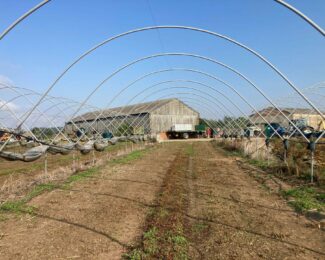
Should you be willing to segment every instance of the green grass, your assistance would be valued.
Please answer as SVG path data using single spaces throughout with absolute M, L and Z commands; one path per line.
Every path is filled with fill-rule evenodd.
M 291 189 L 284 192 L 284 197 L 294 199 L 291 201 L 289 201 L 289 204 L 294 207 L 296 211 L 300 212 L 304 212 L 308 210 L 316 209 L 318 211 L 323 211 L 325 208 L 325 200 L 324 202 L 325 194 L 323 193 L 318 193 L 314 188 L 306 187 L 298 187 L 300 188 Z
M 143 234 L 143 249 L 139 249 L 139 248 L 134 249 L 129 253 L 123 255 L 124 260 L 125 259 L 134 260 L 148 259 L 152 259 L 154 256 L 158 251 L 158 245 L 159 247 L 158 238 L 158 229 L 155 227 L 153 227 Z
M 192 227 L 192 231 L 195 233 L 200 233 L 207 229 L 209 226 L 209 225 L 203 222 L 199 222 L 195 223 Z
M 42 184 L 38 185 L 29 193 L 27 195 L 24 200 L 26 201 L 30 201 L 33 198 L 40 195 L 41 194 L 46 191 L 51 191 L 58 187 L 58 185 L 57 184 L 49 183 L 45 183 L 47 184 Z
M 120 158 L 113 159 L 111 162 L 113 164 L 127 164 L 135 160 L 142 158 L 145 154 L 147 150 L 137 150 L 139 151 L 134 151 Z
M 248 163 L 257 167 L 263 170 L 266 170 L 270 168 L 270 167 L 267 161 L 263 160 L 252 159 L 248 159 L 247 161 Z
M 182 230 L 181 232 L 172 233 L 168 236 L 167 240 L 172 244 L 172 247 L 174 251 L 175 255 L 174 254 L 174 259 L 178 259 L 183 260 L 188 259 L 188 253 L 187 255 L 188 247 L 188 241 L 186 237 L 181 234 L 183 234 Z
M 187 146 L 185 151 L 186 155 L 190 156 L 194 156 L 194 149 L 193 144 L 191 144 Z
M 66 183 L 67 184 L 68 184 L 85 179 L 90 177 L 95 174 L 99 172 L 99 167 L 94 167 L 89 169 L 88 169 L 77 174 L 72 175 L 67 178 Z
M 35 161 L 30 163 L 26 163 L 18 162 L 14 167 L 10 166 L 10 168 L 4 167 L 3 166 L 0 170 L 0 176 L 4 176 L 14 174 L 20 174 L 32 172 L 37 171 L 44 169 L 44 159 L 43 157 Z M 49 168 L 53 167 L 52 163 L 54 162 L 55 163 L 55 167 L 62 166 L 66 166 L 70 165 L 73 161 L 73 156 L 72 154 L 66 155 L 58 155 L 60 154 L 54 155 L 48 154 L 48 166 Z M 121 149 L 129 142 L 125 142 L 123 143 L 118 143 L 115 145 L 111 145 L 105 148 L 105 152 L 113 152 Z M 89 155 L 76 154 L 75 159 L 76 160 L 81 160 L 86 157 L 89 157 Z M 5 162 L 4 159 L 3 162 Z
M 9 201 L 4 203 L 0 205 L 0 213 L 8 212 L 19 213 L 23 213 L 21 212 L 32 214 L 34 213 L 35 208 L 30 206 L 27 206 L 25 201 L 24 200 L 21 200 L 17 201 Z
M 158 229 L 155 227 L 154 227 L 145 232 L 143 236 L 144 242 L 143 240 L 144 246 L 144 250 L 146 254 L 153 255 L 158 251 L 158 237 L 157 239 Z
M 23 212 L 27 213 L 32 214 L 34 213 L 35 207 L 27 206 L 26 203 L 30 201 L 30 200 L 46 191 L 50 191 L 58 187 L 59 186 L 51 183 L 47 183 L 49 184 L 42 184 L 38 185 L 22 199 L 14 201 L 8 201 L 0 205 L 0 212 L 11 212 L 18 213 Z
M 123 255 L 123 259 L 136 260 L 140 260 L 144 259 L 143 257 L 143 253 L 142 251 L 138 249 L 135 249 L 130 252 L 131 253 L 125 254 Z
M 19 200 L 11 201 L 4 202 L 4 203 L 0 205 L 0 213 L 8 212 L 17 213 L 26 213 L 33 214 L 35 209 L 35 207 L 28 206 L 26 205 L 29 201 L 45 192 L 51 191 L 57 188 L 66 188 L 70 186 L 68 185 L 74 182 L 79 181 L 92 175 L 98 172 L 98 167 L 95 167 L 71 176 L 68 178 L 66 182 L 62 185 L 51 183 L 41 184 L 34 187 L 32 191 L 31 191 L 23 198 Z
M 0 213 L 8 212 L 19 213 L 28 213 L 33 214 L 35 209 L 36 208 L 25 205 L 32 199 L 40 195 L 45 192 L 51 191 L 58 188 L 68 189 L 72 183 L 86 179 L 99 172 L 100 167 L 94 167 L 78 173 L 70 176 L 63 184 L 57 184 L 51 183 L 41 184 L 34 187 L 32 191 L 31 191 L 23 198 L 19 200 L 11 201 L 7 201 L 0 205 Z M 140 151 L 135 151 L 128 154 L 120 158 L 114 160 L 110 163 L 123 164 L 128 163 L 137 159 L 142 158 L 146 151 L 145 149 Z M 1 219 L 3 217 L 0 215 Z

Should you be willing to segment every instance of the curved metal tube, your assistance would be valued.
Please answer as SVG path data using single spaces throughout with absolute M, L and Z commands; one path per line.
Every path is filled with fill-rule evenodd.
M 165 53 L 163 54 L 156 54 L 144 57 L 136 60 L 123 66 L 111 74 L 107 77 L 98 85 L 95 88 L 86 98 L 81 105 L 79 109 L 72 115 L 71 119 L 79 112 L 83 105 L 83 103 L 86 103 L 95 92 L 106 82 L 115 75 L 126 68 L 144 60 L 164 56 L 183 56 L 197 58 L 217 64 L 233 72 L 243 79 L 256 90 L 278 110 L 297 130 L 299 132 L 301 132 L 289 118 L 273 103 L 260 88 L 244 75 L 235 69 L 225 64 L 211 58 L 199 55 L 186 53 Z M 259 116 L 273 128 L 267 120 L 241 95 L 240 95 L 238 91 L 231 87 L 231 90 L 237 93 L 255 112 L 259 114 Z M 138 81 L 142 79 L 141 77 L 130 84 L 131 85 Z M 231 86 L 224 82 L 223 83 L 229 87 Z M 223 82 L 219 78 L 218 81 Z M 102 114 L 100 113 L 96 119 Z M 116 96 L 112 99 L 116 98 Z
M 195 103 L 201 107 L 202 105 L 206 106 L 205 109 L 216 118 L 218 118 L 218 115 L 210 109 L 210 106 L 209 106 L 207 101 L 205 100 L 200 100 L 200 103 Z M 217 127 L 222 128 L 220 129 L 227 128 L 229 129 L 227 130 L 233 131 L 235 128 L 231 125 L 230 127 L 226 125 L 222 125 L 218 122 L 216 121 L 215 123 Z M 157 99 L 162 99 L 171 97 L 175 97 L 179 98 L 179 96 L 175 96 L 175 93 L 171 94 L 169 94 L 161 96 Z M 181 97 L 180 101 L 183 102 L 182 100 L 185 99 L 190 100 L 194 101 L 193 100 L 197 101 L 198 100 L 192 97 L 187 97 L 181 96 Z M 140 125 L 141 124 L 141 120 L 136 126 L 136 127 Z M 154 107 L 149 111 L 153 111 L 156 107 Z M 177 94 L 181 94 L 183 93 L 179 93 Z M 191 94 L 189 93 L 188 93 L 186 94 Z M 185 101 L 184 104 L 186 104 Z M 233 128 L 230 128 L 231 127 Z
M 296 8 L 289 4 L 283 0 L 274 0 L 278 3 L 282 5 L 290 10 L 299 16 L 303 19 L 313 27 L 324 36 L 325 36 L 325 31 L 317 24 L 311 19 Z
M 167 69 L 153 72 L 145 75 L 132 82 L 132 83 L 120 91 L 113 99 L 113 100 L 133 84 L 138 81 L 148 76 L 162 72 L 171 71 L 178 71 L 176 70 L 195 72 L 209 77 L 223 84 L 228 88 L 233 91 L 236 94 L 247 104 L 258 114 L 259 114 L 262 119 L 276 132 L 272 125 L 253 107 L 240 93 L 236 91 L 234 87 L 222 80 L 208 73 L 197 70 L 180 68 L 170 68 L 172 69 Z M 230 99 L 223 93 L 215 89 L 213 90 L 216 91 L 223 96 L 239 110 L 249 121 L 255 125 L 252 121 L 247 114 L 246 114 Z M 281 136 L 278 137 L 282 138 Z M 112 102 L 108 103 L 111 104 L 111 103 Z M 190 82 L 192 81 L 187 81 Z
M 216 115 L 210 108 L 207 102 L 205 101 L 200 100 L 200 103 L 195 101 L 197 101 L 197 99 L 189 97 L 182 97 L 176 96 L 173 94 L 168 94 L 170 95 L 165 95 L 161 97 L 159 97 L 159 99 L 167 97 L 173 97 L 180 98 L 178 99 L 186 105 L 187 105 L 187 103 L 198 105 L 199 105 L 201 110 L 203 108 L 204 111 L 207 112 L 213 116 L 217 116 Z M 208 126 L 212 128 L 212 129 L 216 127 L 221 128 L 225 127 L 223 126 L 221 126 L 217 121 L 213 122 L 209 122 L 209 121 L 210 120 L 201 118 L 204 122 L 206 122 Z M 140 122 L 134 127 L 138 127 L 142 122 Z M 187 102 L 182 101 L 185 99 Z M 149 111 L 151 111 L 155 108 L 153 108 Z M 194 101 L 192 100 L 196 100 Z M 189 100 L 191 101 L 188 101 Z
M 11 25 L 2 32 L 0 36 L 0 40 L 1 40 L 15 27 L 22 21 L 34 12 L 40 8 L 44 5 L 51 1 L 52 0 L 45 0 L 43 1 L 28 11 L 11 24 Z
M 41 94 L 35 91 L 29 89 L 12 86 L 7 85 L 2 83 L 0 83 L 0 85 L 5 86 L 1 89 L 7 88 L 19 94 L 19 96 L 17 96 L 10 100 L 5 103 L 4 104 L 4 105 L 11 101 L 21 97 L 24 97 L 33 105 L 33 104 L 30 100 L 25 97 L 28 95 L 42 96 L 41 95 Z M 58 99 L 62 99 L 70 102 L 74 102 L 79 103 L 77 102 L 72 100 L 66 99 L 68 98 L 57 97 L 47 96 L 41 103 L 45 102 L 43 101 L 48 101 L 55 105 L 51 106 L 53 107 L 56 106 L 60 111 L 62 113 L 66 115 L 67 116 L 64 110 L 59 107 L 57 103 L 54 103 L 53 99 L 57 100 Z M 52 141 L 52 144 L 55 139 L 55 138 L 61 134 L 63 135 L 68 142 L 71 142 L 69 138 L 64 135 L 63 131 L 62 131 L 55 126 L 50 119 L 45 116 L 45 111 L 40 111 L 37 107 L 38 112 L 42 115 L 57 129 L 58 133 Z M 29 93 L 21 93 L 20 89 L 29 91 Z M 78 126 L 75 125 L 76 128 L 81 131 Z M 19 121 L 22 119 L 16 119 Z M 33 121 L 35 122 L 37 119 Z
M 34 107 L 22 122 L 21 125 L 28 118 L 33 111 L 39 104 L 41 101 L 51 90 L 64 75 L 76 64 L 85 57 L 94 51 L 98 48 L 114 40 L 122 37 L 128 35 L 144 31 L 160 29 L 176 29 L 187 30 L 204 33 L 205 34 L 211 35 L 215 37 L 223 39 L 240 47 L 246 50 L 251 53 L 262 61 L 266 64 L 282 78 L 287 82 L 289 86 L 301 96 L 325 121 L 325 117 L 315 105 L 294 85 L 286 76 L 269 61 L 264 57 L 260 54 L 251 48 L 231 38 L 215 32 L 198 28 L 186 26 L 152 26 L 132 30 L 117 35 L 107 39 L 91 48 L 80 56 L 67 67 L 64 70 L 48 88 L 40 99 L 35 105 Z M 21 126 L 19 125 L 16 127 L 18 128 Z
M 221 93 L 217 90 L 208 85 L 204 84 L 200 82 L 188 80 L 168 80 L 170 81 L 166 81 L 160 82 L 152 86 L 147 88 L 140 92 L 135 96 L 137 96 L 154 87 L 160 85 L 168 83 L 182 82 L 189 83 L 194 83 L 212 90 L 219 94 Z M 227 112 L 224 110 L 219 106 L 218 107 L 226 114 L 228 113 L 235 117 L 236 117 L 222 102 L 213 96 L 205 92 L 203 93 L 212 98 L 222 105 L 227 111 Z M 167 88 L 162 89 L 164 90 L 171 89 L 175 89 L 182 88 L 194 90 L 200 92 L 202 92 L 202 89 L 201 91 L 195 88 L 185 87 L 169 87 Z M 236 123 L 239 128 L 241 128 L 237 123 Z M 231 100 L 229 101 L 233 104 L 234 104 Z M 160 91 L 156 91 L 156 93 L 158 92 Z M 227 99 L 228 101 L 228 96 Z
M 15 88 L 13 88 L 6 84 L 2 83 L 0 83 L 0 85 L 8 87 L 8 88 L 19 95 L 24 97 L 27 101 L 31 103 L 31 105 L 34 105 L 32 101 L 28 98 L 26 94 L 22 94 L 20 91 Z M 48 119 L 47 116 L 46 116 L 43 114 L 48 122 L 55 128 L 60 132 L 61 131 L 57 128 L 58 127 L 54 125 L 51 120 Z M 68 138 L 62 133 L 65 139 L 69 142 L 70 142 Z M 37 107 L 36 109 L 41 115 L 42 113 Z M 20 121 L 21 121 L 21 119 L 17 120 Z M 37 138 L 36 139 L 37 141 Z
M 174 94 L 180 95 L 178 94 L 185 95 L 191 95 L 202 98 L 203 99 L 207 102 L 209 102 L 215 105 L 219 106 L 215 101 L 211 101 L 211 100 L 205 97 L 194 93 L 184 92 L 176 92 L 178 93 L 168 94 L 158 98 L 165 98 L 167 96 L 176 95 Z M 142 99 L 141 102 L 145 101 L 147 98 L 158 93 L 163 91 L 167 89 L 161 89 L 152 93 L 151 93 Z M 232 131 L 236 129 L 233 125 L 232 125 L 228 127 L 226 125 L 224 126 L 228 128 L 228 130 Z M 156 109 L 158 105 L 156 105 L 150 110 L 152 110 Z M 135 118 L 131 124 L 132 126 L 133 122 L 135 122 L 136 119 Z M 143 121 L 143 120 L 138 123 L 138 125 Z M 216 110 L 217 112 L 219 111 L 217 110 Z M 228 123 L 229 125 L 229 122 Z

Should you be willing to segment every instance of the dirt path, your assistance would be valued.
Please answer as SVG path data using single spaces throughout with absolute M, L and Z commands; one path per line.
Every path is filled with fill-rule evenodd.
M 191 180 L 193 187 L 191 191 L 194 197 L 187 214 L 191 221 L 191 230 L 188 234 L 190 241 L 194 242 L 199 253 L 192 251 L 191 256 L 195 258 L 214 259 L 227 259 L 231 258 L 248 259 L 262 258 L 271 259 L 325 259 L 325 234 L 304 217 L 297 215 L 277 194 L 271 194 L 261 185 L 246 173 L 240 169 L 234 159 L 225 157 L 222 153 L 215 150 L 212 145 L 207 146 L 200 143 L 194 143 L 193 168 L 196 178 Z
M 174 156 L 174 151 L 167 152 L 166 148 L 152 149 L 142 158 L 126 164 L 120 163 L 110 164 L 101 170 L 101 173 L 79 182 L 73 184 L 71 188 L 67 190 L 58 189 L 34 198 L 30 204 L 37 207 L 36 216 L 22 215 L 17 217 L 11 216 L 5 221 L 0 221 L 0 259 L 52 259 L 56 258 L 65 259 L 73 258 L 92 259 L 120 259 L 122 255 L 142 233 L 142 227 L 148 211 L 153 207 L 156 194 L 161 186 L 163 176 Z
M 158 205 L 153 215 L 149 216 L 142 240 L 137 249 L 130 252 L 130 258 L 139 259 L 184 259 L 283 259 L 325 259 L 325 234 L 317 226 L 302 216 L 297 215 L 280 196 L 271 193 L 267 190 L 246 172 L 239 168 L 234 158 L 226 157 L 222 152 L 218 151 L 209 143 L 193 143 L 184 145 L 166 176 L 163 186 L 157 201 Z
M 304 217 L 296 214 L 279 196 L 268 191 L 246 172 L 241 169 L 233 158 L 227 157 L 207 142 L 175 143 L 165 144 L 148 152 L 143 157 L 128 164 L 122 163 L 110 164 L 102 169 L 101 173 L 74 184 L 67 190 L 56 190 L 39 196 L 33 199 L 30 204 L 38 208 L 36 216 L 22 215 L 18 217 L 10 216 L 8 220 L 0 221 L 0 259 L 69 259 L 73 258 L 88 259 L 120 259 L 126 251 L 130 256 L 141 256 L 147 259 L 252 259 L 260 258 L 273 259 L 325 259 L 325 234 Z

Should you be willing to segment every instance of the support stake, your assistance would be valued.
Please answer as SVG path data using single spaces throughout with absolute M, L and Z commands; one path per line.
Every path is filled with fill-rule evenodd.
M 92 150 L 92 165 L 95 166 L 95 152 L 96 151 Z
M 47 155 L 47 153 L 45 153 L 44 168 L 44 172 L 46 176 L 48 172 L 48 168 L 47 170 L 48 166 L 48 163 L 47 158 L 48 160 Z
M 316 143 L 313 141 L 312 141 L 308 144 L 308 148 L 311 152 L 311 177 L 310 175 L 311 179 L 311 183 L 315 182 L 314 181 L 314 155 L 316 147 Z
M 287 151 L 289 147 L 289 140 L 288 139 L 284 139 L 283 141 L 284 149 L 284 161 L 287 165 Z
M 269 167 L 269 151 L 270 139 L 268 138 L 266 138 L 265 143 L 266 147 L 267 159 L 267 164 Z
M 75 151 L 73 151 L 73 156 L 72 154 L 73 161 L 72 170 L 74 174 L 76 171 L 76 164 L 75 155 Z

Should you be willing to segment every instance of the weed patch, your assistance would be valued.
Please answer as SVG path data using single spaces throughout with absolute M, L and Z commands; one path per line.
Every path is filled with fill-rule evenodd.
M 20 213 L 20 212 L 33 214 L 35 208 L 25 205 L 32 199 L 40 195 L 45 192 L 51 191 L 58 188 L 68 189 L 72 183 L 86 179 L 99 172 L 100 167 L 94 167 L 70 176 L 63 184 L 47 183 L 38 185 L 31 191 L 22 199 L 14 201 L 9 201 L 5 202 L 0 205 L 0 212 L 7 212 Z M 128 154 L 120 158 L 114 160 L 110 163 L 114 163 L 121 164 L 128 163 L 137 159 L 141 158 L 145 154 L 146 150 L 141 150 L 139 151 L 135 151 Z
M 194 156 L 194 149 L 193 144 L 191 144 L 187 146 L 186 151 L 185 150 L 186 155 L 190 156 Z
M 186 147 L 182 153 L 177 156 L 167 173 L 163 182 L 162 189 L 158 194 L 157 202 L 158 207 L 150 211 L 147 217 L 147 227 L 142 237 L 142 240 L 140 245 L 124 256 L 125 259 L 188 259 L 188 242 L 184 232 L 186 224 L 182 212 L 186 210 L 188 201 L 187 202 L 188 197 L 186 187 L 182 182 L 180 177 L 185 177 L 188 166 L 188 160 L 191 153 L 192 155 L 192 148 Z
M 196 234 L 199 233 L 200 233 L 206 230 L 209 226 L 207 223 L 203 222 L 198 222 L 194 224 L 193 224 L 192 228 L 192 232 Z
M 123 157 L 112 160 L 111 164 L 127 164 L 133 161 L 141 158 L 145 155 L 146 151 L 147 150 L 137 150 L 139 151 L 134 151 L 130 153 Z
M 306 187 L 300 187 L 298 188 L 292 189 L 285 191 L 284 192 L 284 196 L 289 199 L 290 199 L 289 204 L 294 207 L 296 211 L 300 212 L 304 212 L 308 210 L 311 210 L 316 209 L 317 211 L 321 211 L 325 209 L 325 204 L 324 200 L 325 194 L 323 193 L 317 193 L 315 189 L 314 188 Z
M 28 206 L 26 205 L 29 201 L 45 192 L 48 192 L 58 188 L 67 188 L 71 183 L 88 177 L 92 175 L 97 172 L 98 172 L 98 167 L 94 168 L 92 168 L 86 171 L 70 176 L 64 184 L 62 185 L 52 183 L 42 184 L 38 185 L 31 191 L 22 199 L 14 201 L 7 201 L 0 205 L 0 212 L 24 213 L 26 213 L 33 214 L 35 210 L 35 207 Z

